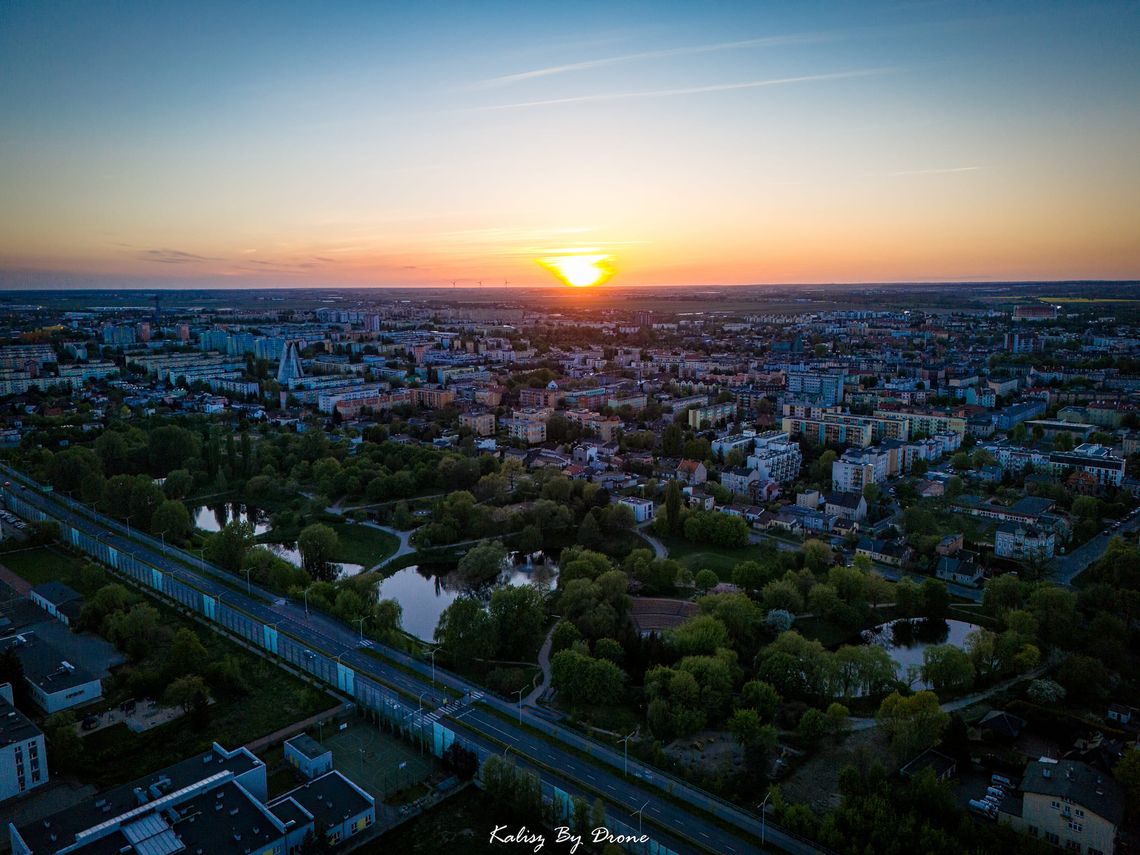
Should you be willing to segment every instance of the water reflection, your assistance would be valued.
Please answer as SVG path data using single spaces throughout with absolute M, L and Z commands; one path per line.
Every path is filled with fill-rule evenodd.
M 295 543 L 265 543 L 264 545 L 277 556 L 297 567 L 303 566 L 302 557 Z M 362 565 L 348 562 L 339 562 L 336 566 L 338 567 L 337 578 L 344 578 L 356 575 L 365 569 Z
M 911 618 L 888 622 L 864 631 L 861 635 L 863 642 L 881 645 L 898 666 L 898 673 L 901 678 L 908 681 L 915 690 L 930 688 L 929 684 L 921 680 L 917 675 L 923 664 L 925 650 L 933 645 L 950 644 L 964 650 L 967 635 L 980 628 L 972 623 L 956 620 L 938 620 L 923 618 Z
M 534 584 L 544 593 L 550 591 L 557 581 L 558 567 L 540 552 L 528 556 L 510 553 L 505 561 L 503 570 L 493 582 L 472 585 L 462 578 L 451 565 L 413 565 L 400 570 L 377 584 L 380 598 L 397 600 L 402 608 L 402 628 L 421 640 L 433 641 L 435 629 L 444 610 L 461 595 L 474 596 L 487 603 L 495 590 L 502 587 Z
M 238 502 L 224 502 L 211 505 L 197 506 L 190 510 L 194 525 L 199 529 L 208 532 L 217 532 L 230 522 L 237 521 L 249 522 L 253 525 L 255 535 L 260 535 L 269 531 L 271 527 L 268 514 L 261 509 Z

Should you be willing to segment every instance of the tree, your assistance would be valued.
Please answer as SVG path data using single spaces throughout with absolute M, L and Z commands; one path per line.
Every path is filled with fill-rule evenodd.
M 703 593 L 716 586 L 719 582 L 719 578 L 714 571 L 707 569 L 703 569 L 696 574 L 695 583 L 699 591 Z
M 810 539 L 803 544 L 802 551 L 805 567 L 815 573 L 820 573 L 830 567 L 834 559 L 833 551 L 829 545 L 820 540 Z
M 531 585 L 503 587 L 493 592 L 490 603 L 490 614 L 496 629 L 498 653 L 500 657 L 517 659 L 532 652 L 542 637 L 544 617 L 543 597 L 537 589 Z
M 168 686 L 163 696 L 163 700 L 167 705 L 181 707 L 186 714 L 190 712 L 199 696 L 205 696 L 208 700 L 208 689 L 203 679 L 197 675 L 184 675 L 172 681 Z
M 476 544 L 458 562 L 457 569 L 464 579 L 473 583 L 485 582 L 496 578 L 503 570 L 503 563 L 507 556 L 507 550 L 500 541 L 490 541 Z
M 1098 520 L 1100 516 L 1100 504 L 1099 500 L 1092 496 L 1079 496 L 1073 499 L 1071 510 L 1074 515 L 1083 520 Z
M 137 659 L 143 658 L 150 651 L 159 632 L 161 621 L 159 611 L 149 604 L 142 603 L 132 606 L 128 611 L 118 611 L 109 615 L 104 622 L 103 634 L 118 647 Z
M 144 530 L 157 531 L 153 527 L 153 516 L 161 504 L 166 501 L 165 496 L 160 487 L 147 476 L 138 476 L 134 481 L 131 487 L 129 501 L 129 512 L 135 527 Z M 112 512 L 122 515 L 124 509 L 118 508 Z
M 497 642 L 494 622 L 480 601 L 472 597 L 464 596 L 458 598 L 443 611 L 433 636 L 450 660 L 460 667 L 468 667 L 476 659 L 490 658 L 494 654 Z
M 1033 702 L 1043 705 L 1056 705 L 1064 701 L 1067 694 L 1064 688 L 1058 683 L 1047 678 L 1032 680 L 1026 693 Z
M 743 708 L 750 708 L 756 710 L 761 719 L 765 721 L 771 721 L 774 717 L 781 701 L 780 695 L 772 685 L 758 680 L 752 680 L 744 684 L 741 693 L 741 703 Z
M 666 488 L 665 503 L 665 511 L 666 523 L 671 534 L 679 533 L 681 526 L 682 491 L 678 480 L 671 480 Z
M 717 649 L 728 645 L 729 636 L 726 626 L 718 619 L 706 613 L 692 617 L 667 634 L 672 645 L 682 656 L 702 654 L 713 654 Z
M 335 530 L 328 526 L 320 523 L 314 523 L 304 528 L 299 535 L 297 544 L 302 560 L 302 566 L 315 581 L 334 581 L 336 576 L 336 567 L 334 561 L 339 548 L 339 539 Z
M 51 715 L 42 723 L 48 754 L 47 761 L 49 770 L 55 775 L 75 769 L 82 758 L 84 750 L 84 744 L 78 733 L 75 713 L 68 709 Z
M 172 469 L 184 468 L 187 461 L 200 455 L 200 442 L 198 436 L 191 431 L 178 426 L 169 425 L 154 429 L 149 435 L 149 457 L 152 470 L 161 476 L 166 476 Z
M 939 580 L 928 578 L 922 582 L 921 591 L 924 612 L 927 617 L 937 620 L 944 620 L 949 613 L 950 597 L 945 583 Z
M 191 628 L 183 627 L 175 633 L 167 659 L 167 665 L 170 673 L 177 675 L 202 673 L 209 662 L 209 654 L 196 633 Z
M 574 650 L 563 650 L 551 658 L 551 672 L 552 684 L 570 704 L 587 704 L 608 705 L 617 702 L 623 693 L 625 676 L 619 667 L 611 661 L 594 658 Z
M 818 709 L 813 707 L 804 712 L 797 726 L 796 734 L 801 743 L 809 748 L 815 748 L 828 732 L 828 726 L 827 719 L 824 713 Z
M 1140 749 L 1134 747 L 1127 750 L 1113 768 L 1114 775 L 1125 791 L 1127 797 L 1129 813 L 1135 817 L 1140 810 Z
M 563 619 L 556 624 L 552 632 L 551 639 L 551 653 L 556 653 L 562 650 L 571 648 L 575 643 L 582 639 L 582 636 L 575 624 L 568 620 Z
M 211 561 L 232 572 L 237 572 L 243 567 L 247 552 L 256 543 L 252 524 L 246 521 L 234 520 L 227 524 L 209 540 L 206 549 Z
M 478 756 L 474 751 L 465 747 L 454 740 L 449 747 L 443 752 L 441 759 L 444 766 L 453 772 L 462 780 L 471 780 L 479 769 Z
M 151 523 L 151 528 L 156 533 L 162 533 L 169 542 L 178 543 L 183 542 L 189 534 L 191 529 L 190 515 L 182 501 L 166 500 L 155 510 Z
M 578 543 L 589 548 L 594 548 L 600 545 L 603 539 L 603 535 L 596 516 L 592 511 L 586 513 L 579 528 L 577 539 Z
M 190 494 L 194 487 L 194 478 L 187 469 L 178 469 L 170 472 L 166 477 L 162 486 L 164 494 L 170 499 L 184 499 Z
M 937 689 L 966 690 L 973 684 L 975 668 L 968 654 L 953 644 L 931 645 L 924 650 L 922 673 L 923 679 Z
M 921 691 L 904 698 L 896 690 L 883 699 L 876 717 L 892 741 L 892 745 L 899 757 L 911 757 L 936 744 L 949 723 L 949 716 L 940 710 L 938 698 L 933 692 Z

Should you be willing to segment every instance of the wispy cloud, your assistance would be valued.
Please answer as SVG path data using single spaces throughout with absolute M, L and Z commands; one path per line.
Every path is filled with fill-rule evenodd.
M 220 259 L 172 249 L 163 248 L 157 249 L 141 250 L 137 255 L 142 260 L 168 264 L 190 264 L 220 260 Z
M 688 87 L 582 95 L 471 108 L 471 111 L 491 111 L 533 108 L 560 105 L 646 98 L 661 98 L 763 88 L 802 83 L 848 79 L 886 74 L 895 70 L 888 68 L 876 68 L 810 75 Z
M 534 69 L 478 81 L 469 88 L 481 89 L 499 87 L 535 79 L 635 62 L 742 49 L 812 44 L 837 39 L 838 35 L 830 34 L 811 33 L 767 37 L 632 53 Z
M 965 166 L 961 167 L 935 168 L 897 171 L 888 173 L 889 176 L 896 177 L 947 174 L 972 172 L 981 170 L 981 166 Z

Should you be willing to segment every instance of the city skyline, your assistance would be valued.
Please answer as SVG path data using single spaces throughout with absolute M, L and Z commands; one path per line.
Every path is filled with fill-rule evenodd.
M 13 4 L 0 30 L 0 186 L 0 287 L 241 287 L 553 285 L 551 258 L 595 259 L 617 286 L 975 280 L 1128 279 L 1140 277 L 1138 54 L 1140 13 L 1134 4 L 882 4 L 874 8 L 720 5 L 435 6 L 430 9 L 242 5 L 239 9 L 120 3 L 97 9 L 70 4 Z

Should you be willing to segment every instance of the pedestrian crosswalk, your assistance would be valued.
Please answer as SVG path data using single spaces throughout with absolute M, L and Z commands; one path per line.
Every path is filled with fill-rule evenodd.
M 467 707 L 476 703 L 484 697 L 484 692 L 475 690 L 468 693 L 459 698 L 451 699 L 444 705 L 424 716 L 425 721 L 430 722 L 435 722 L 446 716 L 455 714 Z

